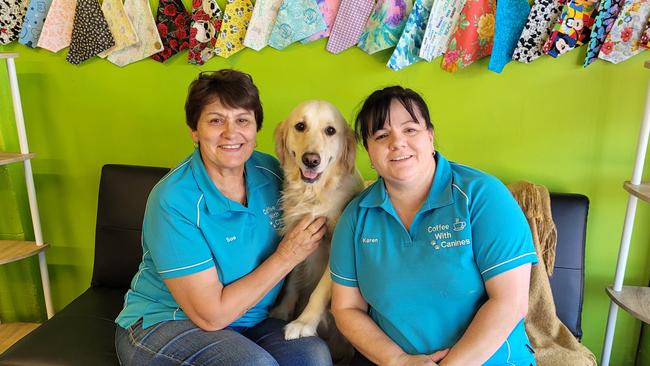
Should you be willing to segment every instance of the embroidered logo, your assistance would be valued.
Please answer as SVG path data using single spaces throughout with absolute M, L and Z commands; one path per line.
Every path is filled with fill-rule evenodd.
M 455 218 L 455 221 L 452 226 L 454 231 L 459 231 L 463 230 L 466 226 L 466 222 L 464 221 L 460 221 L 460 218 Z
M 367 238 L 365 237 L 361 239 L 361 243 L 364 244 L 377 244 L 379 243 L 379 239 L 377 238 Z
M 230 237 L 226 237 L 226 241 L 227 243 L 231 243 L 231 242 L 236 240 L 238 238 L 235 236 L 228 236 Z

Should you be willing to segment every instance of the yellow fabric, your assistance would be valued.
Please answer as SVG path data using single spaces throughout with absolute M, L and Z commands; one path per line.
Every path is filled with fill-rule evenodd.
M 228 0 L 224 10 L 224 14 L 218 38 L 215 45 L 214 52 L 216 55 L 227 58 L 244 48 L 243 41 L 252 15 L 253 5 L 250 0 Z
M 555 225 L 552 220 L 549 192 L 545 187 L 526 182 L 517 182 L 507 185 L 528 219 L 539 260 L 539 264 L 532 267 L 529 297 L 529 309 L 525 324 L 526 331 L 534 349 L 537 366 L 555 366 L 560 365 L 583 366 L 596 366 L 596 360 L 594 354 L 578 341 L 569 330 L 559 319 L 556 314 L 556 310 L 550 285 L 548 268 L 553 266 L 557 241 L 557 235 Z
M 131 22 L 128 17 L 123 5 L 122 0 L 104 0 L 101 8 L 115 42 L 115 45 L 107 50 L 98 54 L 99 57 L 104 58 L 110 54 L 132 45 L 138 42 L 138 38 Z

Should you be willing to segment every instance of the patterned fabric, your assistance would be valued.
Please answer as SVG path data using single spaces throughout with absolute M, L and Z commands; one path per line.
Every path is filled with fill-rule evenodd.
M 7 44 L 17 39 L 21 32 L 23 21 L 29 0 L 0 0 L 0 45 Z
M 650 18 L 649 18 L 644 30 L 644 31 L 641 36 L 639 46 L 648 49 L 650 49 Z
M 335 20 L 326 48 L 331 53 L 337 54 L 357 44 L 361 34 L 365 28 L 366 23 L 374 6 L 374 0 L 341 0 L 338 13 Z
M 114 46 L 98 54 L 99 57 L 104 58 L 114 52 L 121 50 L 138 42 L 138 38 L 125 10 L 122 0 L 104 0 L 101 8 L 115 42 Z
M 193 7 L 192 20 L 190 30 L 190 34 L 188 60 L 190 64 L 202 65 L 206 61 L 213 57 L 216 40 L 222 24 L 222 12 L 215 0 L 192 0 Z
M 595 12 L 598 4 L 598 0 L 570 0 L 563 8 L 562 13 L 558 19 L 549 38 L 544 47 L 545 53 L 553 57 L 558 57 L 576 47 L 582 45 L 584 41 L 588 39 L 592 27 L 594 23 L 593 13 Z
M 269 45 L 275 49 L 282 50 L 290 44 L 327 29 L 327 25 L 324 20 L 319 8 L 315 0 L 285 0 L 279 10 L 274 27 L 269 40 Z
M 526 23 L 519 39 L 515 50 L 512 59 L 521 62 L 528 63 L 535 60 L 544 54 L 543 47 L 548 39 L 566 0 L 537 0 L 532 7 Z
M 610 32 L 617 18 L 624 1 L 625 0 L 602 0 L 599 6 L 598 11 L 587 48 L 587 52 L 583 67 L 586 67 L 595 61 L 598 57 L 601 48 L 607 36 Z
M 246 35 L 243 44 L 247 47 L 259 51 L 267 45 L 279 9 L 283 2 L 283 0 L 257 0 L 255 5 Z
M 644 30 L 647 21 L 650 16 L 650 0 L 625 0 L 622 8 L 612 28 L 600 50 L 599 58 L 616 64 L 626 60 L 644 50 L 644 48 L 639 47 L 640 40 Z
M 191 19 L 181 0 L 159 0 L 157 12 L 157 26 L 158 32 L 161 38 L 164 49 L 160 52 L 153 55 L 152 58 L 157 61 L 162 62 L 166 61 L 172 56 L 180 51 L 187 49 L 189 45 L 189 26 Z
M 20 43 L 32 48 L 36 47 L 43 25 L 47 13 L 53 0 L 31 0 L 28 5 L 26 14 L 23 22 L 23 26 L 19 38 L 19 43 Z
M 433 5 L 424 36 L 419 56 L 428 61 L 441 55 L 446 51 L 449 41 L 457 25 L 460 15 L 466 0 L 436 0 Z
M 78 0 L 78 2 L 75 13 L 71 42 L 68 54 L 66 60 L 73 64 L 78 64 L 110 48 L 115 45 L 114 40 L 99 4 L 97 0 Z
M 228 1 L 224 11 L 223 23 L 215 46 L 214 53 L 219 56 L 227 58 L 244 48 L 243 41 L 252 15 L 253 5 L 250 0 L 226 0 Z
M 62 49 L 69 46 L 73 29 L 74 17 L 77 4 L 77 0 L 53 0 L 44 22 L 41 34 L 38 40 L 37 46 L 49 50 L 53 52 L 57 52 Z
M 369 18 L 364 31 L 360 37 L 358 47 L 370 54 L 389 48 L 394 47 L 397 43 L 403 31 L 409 14 L 412 8 L 412 0 L 379 0 Z
M 333 24 L 340 5 L 340 0 L 316 0 L 324 20 L 327 25 L 326 29 L 310 36 L 306 38 L 301 41 L 302 43 L 306 43 L 327 37 L 330 35 Z
M 499 0 L 497 3 L 495 21 L 495 32 L 492 51 L 488 67 L 489 70 L 497 73 L 501 73 L 506 64 L 510 62 L 519 38 L 526 23 L 528 15 L 530 12 L 530 6 L 527 0 Z
M 419 54 L 425 29 L 434 0 L 416 0 L 405 26 L 404 30 L 395 49 L 388 62 L 387 66 L 397 71 L 403 68 L 421 60 Z
M 454 72 L 469 65 L 478 59 L 490 54 L 492 49 L 495 23 L 496 0 L 467 0 L 460 17 L 460 19 L 456 30 L 452 36 L 441 64 L 442 69 L 450 72 Z
M 162 42 L 158 33 L 148 0 L 125 0 L 124 7 L 138 37 L 138 42 L 128 47 L 126 47 L 107 56 L 109 61 L 118 66 L 123 66 L 150 57 L 150 56 L 163 50 Z

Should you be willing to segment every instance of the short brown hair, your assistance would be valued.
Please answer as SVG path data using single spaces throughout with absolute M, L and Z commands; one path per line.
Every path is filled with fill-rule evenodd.
M 223 70 L 201 72 L 195 80 L 193 80 L 188 89 L 188 95 L 185 103 L 186 123 L 194 132 L 197 128 L 197 124 L 204 107 L 218 98 L 223 105 L 232 108 L 240 108 L 253 111 L 255 118 L 257 131 L 261 130 L 263 118 L 263 110 L 258 90 L 249 74 L 231 69 L 221 69 Z

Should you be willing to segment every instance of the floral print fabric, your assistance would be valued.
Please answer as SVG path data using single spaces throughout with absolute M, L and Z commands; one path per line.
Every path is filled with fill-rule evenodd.
M 425 32 L 419 56 L 428 61 L 441 55 L 445 52 L 450 39 L 460 17 L 460 13 L 464 6 L 466 0 L 438 0 L 434 2 Z
M 405 26 L 407 18 L 412 8 L 412 0 L 379 0 L 376 4 L 367 22 L 366 27 L 359 40 L 358 47 L 370 54 L 392 47 L 396 45 Z
M 597 59 L 600 50 L 607 36 L 610 32 L 617 18 L 624 1 L 625 0 L 602 0 L 599 6 L 598 11 L 587 48 L 587 54 L 583 66 L 586 67 Z
M 625 0 L 624 4 L 620 12 L 618 17 L 600 50 L 599 58 L 616 64 L 628 59 L 644 50 L 644 48 L 639 47 L 640 41 L 647 21 L 650 16 L 650 0 Z
M 396 71 L 397 71 L 420 60 L 419 54 L 423 37 L 433 2 L 433 0 L 416 0 L 405 26 L 404 30 L 392 55 L 388 62 L 387 66 Z
M 139 41 L 131 22 L 128 17 L 123 4 L 121 0 L 104 0 L 101 7 L 103 13 L 115 42 L 114 46 L 98 54 L 99 57 L 104 58 L 110 54 L 118 51 L 135 44 Z
M 164 49 L 160 52 L 153 55 L 152 58 L 157 61 L 164 62 L 177 53 L 189 47 L 189 26 L 191 19 L 183 4 L 180 0 L 159 0 L 157 12 L 157 27 Z
M 318 5 L 322 16 L 327 26 L 324 30 L 316 33 L 302 40 L 301 42 L 305 43 L 317 40 L 323 38 L 328 37 L 331 31 L 341 0 L 317 0 Z
M 545 53 L 553 57 L 558 57 L 576 47 L 582 45 L 584 41 L 588 39 L 594 22 L 593 16 L 598 4 L 598 0 L 570 0 L 564 6 L 561 14 L 553 29 L 552 33 L 544 47 Z
M 76 8 L 70 47 L 66 59 L 69 63 L 78 64 L 110 48 L 115 44 L 114 40 L 99 4 L 96 0 L 79 0 Z
M 222 12 L 215 0 L 192 0 L 193 9 L 190 28 L 188 62 L 191 64 L 201 65 L 214 56 L 214 49 L 219 31 L 222 23 Z
M 537 0 L 532 7 L 525 26 L 519 39 L 512 58 L 517 61 L 527 63 L 532 62 L 544 54 L 543 47 L 548 39 L 566 0 Z
M 48 50 L 52 52 L 57 52 L 64 48 L 69 46 L 73 29 L 74 15 L 77 4 L 77 0 L 53 0 L 44 22 L 38 41 L 37 46 Z
M 249 23 L 252 15 L 253 5 L 250 0 L 228 0 L 224 11 L 223 22 L 215 45 L 214 52 L 216 55 L 227 58 L 244 48 L 243 41 Z
M 450 72 L 454 72 L 469 65 L 478 59 L 490 54 L 492 49 L 495 22 L 496 0 L 467 0 L 460 17 L 456 30 L 452 36 L 441 64 L 442 69 Z
M 275 49 L 282 50 L 290 44 L 327 29 L 327 25 L 324 20 L 319 8 L 315 0 L 285 0 L 279 10 L 274 27 L 269 40 L 269 45 Z
M 265 47 L 268 43 L 279 9 L 283 2 L 283 0 L 257 0 L 255 4 L 251 18 L 243 44 L 247 47 L 258 51 Z
M 148 0 L 125 0 L 124 4 L 124 8 L 135 31 L 138 36 L 138 42 L 108 55 L 107 59 L 114 64 L 121 67 L 148 57 L 163 50 L 162 44 Z

